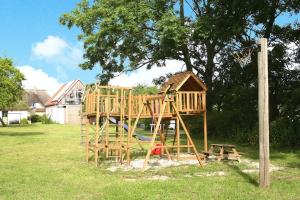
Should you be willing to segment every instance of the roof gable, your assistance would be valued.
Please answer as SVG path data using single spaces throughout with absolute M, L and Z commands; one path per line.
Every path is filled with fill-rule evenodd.
M 205 85 L 193 72 L 187 71 L 185 72 L 181 72 L 174 75 L 169 78 L 162 86 L 160 90 L 160 93 L 164 93 L 165 92 L 169 89 L 171 91 L 179 91 L 182 86 L 189 81 L 191 80 L 197 85 L 193 87 L 199 87 L 203 89 L 205 91 L 207 91 L 207 87 Z
M 49 106 L 54 105 L 60 102 L 70 90 L 73 90 L 71 89 L 77 85 L 77 83 L 78 83 L 82 85 L 84 84 L 79 80 L 74 80 L 72 81 L 71 81 L 62 85 L 54 95 L 47 101 L 46 106 Z

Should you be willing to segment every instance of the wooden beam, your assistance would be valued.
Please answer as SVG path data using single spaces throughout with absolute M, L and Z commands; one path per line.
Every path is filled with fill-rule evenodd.
M 184 130 L 187 137 L 190 142 L 190 143 L 192 146 L 193 150 L 196 155 L 198 161 L 201 166 L 202 166 L 202 161 L 194 144 L 186 127 L 176 107 L 173 101 L 172 104 L 172 105 L 175 112 L 179 120 L 181 125 Z
M 166 107 L 166 101 L 164 101 L 163 105 L 160 111 L 160 112 L 155 128 L 154 133 L 152 137 L 151 143 L 150 144 L 150 148 L 148 150 L 144 163 L 143 168 L 142 170 L 144 171 L 147 165 L 152 149 L 154 146 L 155 139 L 157 135 L 161 122 L 163 115 L 164 112 Z
M 261 187 L 267 187 L 270 185 L 269 164 L 269 99 L 268 92 L 269 94 L 268 85 L 268 60 L 267 43 L 267 39 L 261 38 L 259 42 L 261 47 L 261 52 L 258 53 L 258 84 L 259 96 L 258 100 L 259 104 L 259 155 L 260 159 L 259 160 L 259 181 Z
M 128 102 L 129 100 L 128 105 L 128 133 L 127 137 L 128 135 L 127 142 L 127 163 L 129 166 L 130 162 L 130 154 L 131 142 L 132 138 L 131 131 L 131 123 L 132 107 L 132 90 L 129 91 Z
M 100 102 L 99 104 L 100 96 L 100 89 L 97 89 L 97 93 L 96 108 L 96 123 L 95 140 L 94 156 L 95 161 L 95 165 L 98 166 L 98 149 L 99 151 L 98 147 L 99 131 L 99 112 Z
M 176 129 L 176 138 L 177 152 L 177 158 L 179 158 L 180 154 L 180 125 L 179 120 L 177 115 L 176 117 L 176 125 L 175 123 Z
M 207 119 L 206 114 L 207 114 L 205 110 L 203 113 L 203 124 L 204 122 L 203 126 L 203 130 L 204 138 L 203 136 L 204 140 L 204 151 L 206 152 L 208 148 L 207 135 Z
M 89 145 L 90 141 L 89 136 L 90 126 L 89 119 L 85 116 L 86 135 L 86 161 L 89 162 Z

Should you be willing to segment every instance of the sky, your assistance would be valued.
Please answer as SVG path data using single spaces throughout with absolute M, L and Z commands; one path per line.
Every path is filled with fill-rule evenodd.
M 59 18 L 63 13 L 70 12 L 80 0 L 1 0 L 0 7 L 0 57 L 8 57 L 13 59 L 15 66 L 17 66 L 25 76 L 26 80 L 22 83 L 26 89 L 46 89 L 51 96 L 59 87 L 62 84 L 75 79 L 79 79 L 86 83 L 91 83 L 96 81 L 96 76 L 100 71 L 99 67 L 91 71 L 81 70 L 78 66 L 82 61 L 83 48 L 81 42 L 77 40 L 77 36 L 80 32 L 75 27 L 70 30 L 66 27 L 59 24 Z M 176 72 L 182 69 L 183 63 L 177 61 L 171 60 L 167 62 L 167 68 L 160 68 L 159 70 L 155 67 L 149 71 L 143 68 L 137 71 L 122 75 L 112 80 L 110 84 L 129 87 L 139 84 L 151 85 L 153 79 L 170 72 Z M 288 15 L 284 15 L 278 19 L 281 24 L 299 19 L 299 15 L 292 18 Z

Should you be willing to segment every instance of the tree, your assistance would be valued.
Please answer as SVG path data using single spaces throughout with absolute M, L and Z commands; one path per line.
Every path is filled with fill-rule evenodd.
M 83 41 L 85 50 L 85 62 L 80 66 L 84 69 L 90 69 L 99 65 L 102 69 L 99 78 L 104 83 L 114 76 L 127 71 L 134 70 L 143 66 L 150 68 L 154 65 L 164 67 L 166 59 L 176 59 L 184 62 L 187 70 L 196 71 L 198 76 L 203 79 L 208 88 L 207 99 L 207 105 L 208 113 L 217 112 L 219 116 L 227 116 L 229 134 L 233 129 L 255 127 L 257 120 L 257 50 L 256 40 L 261 37 L 267 38 L 270 46 L 274 47 L 269 57 L 270 93 L 270 119 L 275 120 L 282 117 L 285 112 L 291 117 L 292 109 L 299 106 L 288 95 L 293 94 L 297 96 L 296 87 L 299 83 L 299 68 L 291 68 L 292 63 L 299 63 L 300 23 L 294 20 L 284 24 L 277 19 L 283 15 L 295 15 L 300 13 L 300 0 L 249 0 L 245 1 L 237 0 L 226 1 L 221 0 L 101 0 L 89 1 L 82 0 L 72 12 L 62 15 L 60 22 L 70 28 L 77 25 L 82 31 L 78 38 Z M 253 50 L 251 54 L 252 62 L 243 68 L 234 60 L 233 53 Z M 158 77 L 158 84 L 166 79 Z M 291 48 L 290 44 L 294 44 L 295 48 Z
M 134 87 L 133 88 L 133 95 L 142 95 L 142 94 L 146 95 L 150 95 L 157 94 L 158 92 L 158 90 L 156 86 L 149 86 L 138 84 L 140 85 L 138 85 Z
M 0 58 L 0 106 L 0 110 L 4 110 L 18 102 L 22 97 L 23 92 L 22 85 L 22 81 L 25 80 L 23 75 L 18 69 L 14 67 L 12 60 L 8 58 Z M 0 122 L 1 122 L 4 127 L 6 125 L 5 124 L 2 118 L 2 116 L 0 116 Z
M 85 62 L 80 65 L 84 69 L 91 69 L 99 64 L 103 70 L 99 76 L 101 82 L 106 83 L 114 76 L 124 72 L 134 70 L 143 66 L 150 68 L 154 65 L 165 66 L 166 59 L 174 59 L 184 61 L 187 71 L 196 70 L 199 76 L 203 78 L 208 88 L 208 108 L 211 109 L 214 99 L 213 84 L 216 72 L 221 62 L 219 56 L 222 50 L 229 53 L 242 47 L 253 45 L 257 37 L 263 36 L 269 39 L 277 26 L 275 19 L 283 13 L 297 13 L 300 7 L 299 0 L 292 1 L 282 0 L 244 1 L 234 0 L 230 1 L 214 0 L 159 0 L 96 0 L 92 3 L 87 0 L 82 0 L 73 11 L 61 16 L 60 22 L 70 28 L 76 25 L 83 32 L 77 37 L 84 42 L 85 54 L 84 52 Z

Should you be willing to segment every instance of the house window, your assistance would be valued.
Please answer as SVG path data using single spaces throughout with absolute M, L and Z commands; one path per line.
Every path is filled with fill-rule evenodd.
M 76 93 L 77 98 L 80 100 L 82 96 L 82 90 L 80 89 L 81 90 L 77 90 Z
M 3 119 L 4 118 L 8 117 L 8 111 L 3 111 L 2 114 Z

